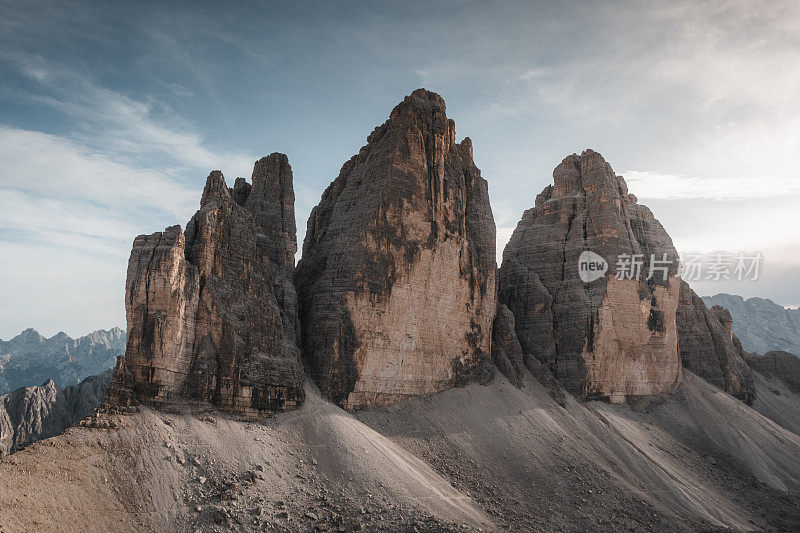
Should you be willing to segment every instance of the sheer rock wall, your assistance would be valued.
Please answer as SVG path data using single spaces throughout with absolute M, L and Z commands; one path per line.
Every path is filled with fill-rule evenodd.
M 303 372 L 299 361 L 297 303 L 292 277 L 296 239 L 292 174 L 286 155 L 273 154 L 256 162 L 251 185 L 239 177 L 230 189 L 219 170 L 208 175 L 199 210 L 182 233 L 177 225 L 160 232 L 136 238 L 130 258 L 126 286 L 128 341 L 125 357 L 120 358 L 107 396 L 110 404 L 126 404 L 138 400 L 160 405 L 178 399 L 210 403 L 223 409 L 250 417 L 296 408 L 303 400 Z
M 347 162 L 310 215 L 302 256 L 296 272 L 305 359 L 315 380 L 328 399 L 346 408 L 388 404 L 412 396 L 440 391 L 469 381 L 486 379 L 490 372 L 490 334 L 495 311 L 495 227 L 489 202 L 487 184 L 473 162 L 471 140 L 455 143 L 455 122 L 447 119 L 443 98 L 420 88 L 394 108 L 387 122 L 375 129 L 360 152 Z

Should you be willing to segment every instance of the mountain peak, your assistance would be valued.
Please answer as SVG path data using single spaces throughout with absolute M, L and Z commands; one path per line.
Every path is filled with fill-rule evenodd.
M 392 109 L 389 119 L 371 133 L 357 155 L 348 160 L 312 212 L 295 278 L 299 292 L 304 354 L 323 393 L 333 402 L 349 409 L 393 403 L 412 396 L 432 393 L 484 377 L 490 351 L 489 335 L 495 310 L 495 228 L 488 196 L 488 185 L 472 162 L 472 141 L 455 144 L 455 122 L 447 118 L 444 98 L 430 91 L 419 88 Z

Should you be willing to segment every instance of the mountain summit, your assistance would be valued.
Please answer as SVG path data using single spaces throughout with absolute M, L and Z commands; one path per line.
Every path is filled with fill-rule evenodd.
M 118 328 L 107 330 L 98 330 L 76 339 L 71 338 L 62 331 L 47 339 L 32 328 L 28 328 L 8 341 L 0 341 L 0 394 L 4 394 L 22 387 L 37 386 L 51 378 L 60 388 L 77 384 L 89 376 L 102 373 L 113 367 L 117 356 L 125 352 L 126 332 Z
M 567 156 L 553 172 L 554 183 L 537 196 L 534 207 L 525 212 L 504 251 L 499 283 L 499 299 L 514 315 L 516 332 L 526 365 L 538 375 L 540 364 L 573 393 L 593 398 L 604 397 L 620 403 L 630 396 L 648 395 L 675 388 L 682 380 L 675 318 L 681 281 L 676 276 L 679 266 L 678 254 L 665 230 L 648 209 L 629 193 L 625 182 L 598 153 L 587 149 L 580 155 Z M 605 265 L 604 274 L 584 280 L 580 274 L 581 260 L 588 253 Z
M 490 332 L 495 309 L 495 226 L 489 201 L 488 186 L 473 161 L 471 139 L 456 143 L 455 122 L 447 117 L 443 97 L 419 88 L 394 108 L 388 120 L 372 132 L 358 154 L 348 160 L 310 215 L 302 256 L 296 272 L 303 340 L 303 353 L 313 376 L 328 399 L 346 408 L 388 404 L 413 396 L 435 392 L 490 376 Z

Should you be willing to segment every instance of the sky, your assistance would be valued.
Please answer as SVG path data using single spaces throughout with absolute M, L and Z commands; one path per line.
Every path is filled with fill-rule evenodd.
M 488 182 L 500 252 L 520 217 L 552 178 L 552 170 L 565 156 L 591 148 L 600 152 L 662 223 L 682 254 L 762 257 L 758 281 L 700 279 L 690 283 L 701 296 L 722 292 L 768 298 L 785 307 L 800 305 L 800 166 L 800 2 L 490 2 L 480 1 L 418 2 L 32 2 L 0 0 L 0 338 L 6 339 L 31 326 L 48 336 L 62 330 L 75 337 L 100 328 L 125 327 L 124 288 L 127 261 L 134 236 L 187 222 L 197 208 L 207 174 L 222 169 L 230 185 L 237 176 L 250 177 L 254 160 L 273 152 L 287 153 L 294 172 L 298 239 L 302 242 L 308 214 L 343 165 L 404 96 L 421 86 L 443 95 L 458 138 L 473 139 L 475 162 Z

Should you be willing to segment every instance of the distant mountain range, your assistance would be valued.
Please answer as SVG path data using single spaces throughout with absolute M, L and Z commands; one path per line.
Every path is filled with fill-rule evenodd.
M 0 340 L 0 394 L 4 394 L 22 387 L 39 386 L 50 378 L 59 388 L 77 384 L 89 376 L 100 374 L 113 367 L 117 356 L 125 353 L 126 339 L 126 332 L 118 327 L 110 330 L 98 330 L 75 340 L 61 332 L 50 338 L 45 338 L 34 329 L 28 329 L 10 340 L 6 341 Z
M 733 333 L 738 337 L 746 351 L 762 354 L 772 350 L 786 351 L 800 357 L 800 310 L 794 309 L 787 309 L 768 299 L 756 298 L 750 298 L 746 300 L 740 296 L 727 294 L 718 294 L 714 296 L 706 296 L 701 299 L 709 306 L 719 305 L 729 310 L 733 319 Z

